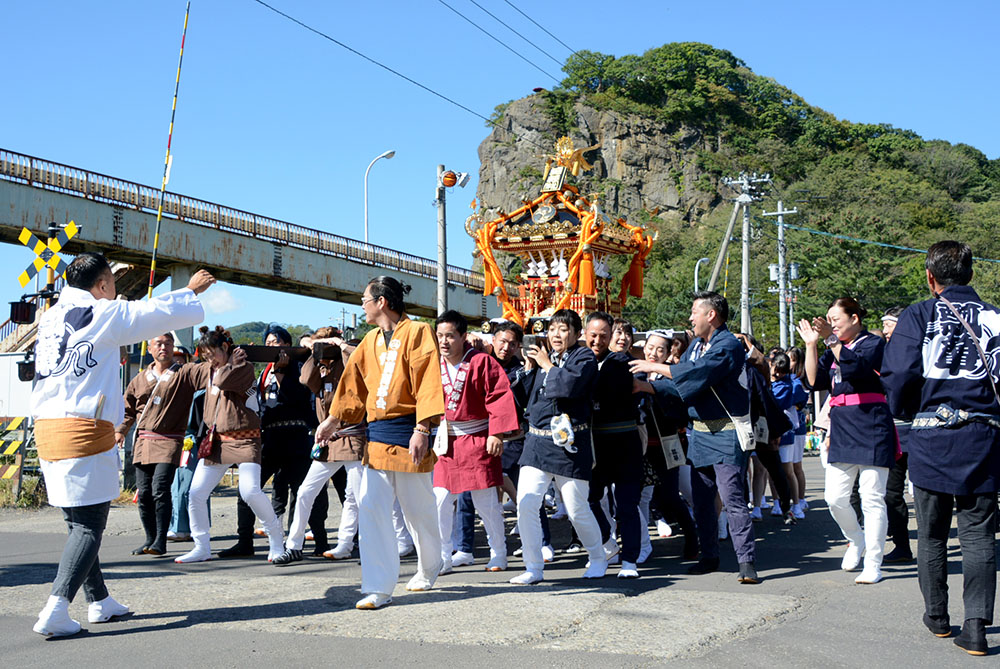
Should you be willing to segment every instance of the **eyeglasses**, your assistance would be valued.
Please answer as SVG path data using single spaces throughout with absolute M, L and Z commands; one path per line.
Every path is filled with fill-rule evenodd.
M 363 297 L 361 301 L 361 306 L 365 305 L 369 302 L 374 302 L 378 300 L 380 298 L 376 297 Z

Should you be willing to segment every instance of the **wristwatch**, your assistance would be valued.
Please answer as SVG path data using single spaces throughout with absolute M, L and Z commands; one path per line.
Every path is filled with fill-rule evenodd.
M 828 348 L 832 348 L 832 347 L 840 342 L 839 337 L 833 333 L 824 339 L 824 343 Z

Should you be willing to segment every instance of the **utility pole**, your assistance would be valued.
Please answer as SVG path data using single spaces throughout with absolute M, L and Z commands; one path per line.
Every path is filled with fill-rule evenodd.
M 727 255 L 728 248 L 734 228 L 736 218 L 740 205 L 738 200 L 734 205 L 730 220 L 727 227 L 710 279 L 709 283 L 706 289 L 708 291 L 715 291 L 716 286 L 722 269 L 723 263 Z
M 741 332 L 752 335 L 752 325 L 750 315 L 749 284 L 750 264 L 749 252 L 750 238 L 750 206 L 753 201 L 760 199 L 762 187 L 758 184 L 770 183 L 771 179 L 769 174 L 762 175 L 741 173 L 737 179 L 724 179 L 722 183 L 731 187 L 738 187 L 741 192 L 736 201 L 736 206 L 743 206 L 742 247 L 741 289 Z M 735 220 L 736 208 L 735 206 L 730 226 L 730 232 Z M 724 244 L 728 244 L 728 237 Z M 717 266 L 722 263 L 717 262 Z
M 445 172 L 445 165 L 437 165 L 437 198 L 436 196 L 438 231 L 438 257 L 437 280 L 437 303 L 439 315 L 448 309 L 447 296 L 447 251 L 446 228 L 446 189 L 442 179 Z
M 782 349 L 788 349 L 789 331 L 793 326 L 789 319 L 788 307 L 790 306 L 790 296 L 786 255 L 784 215 L 790 215 L 797 214 L 797 207 L 790 210 L 784 209 L 782 201 L 778 199 L 776 212 L 763 212 L 762 216 L 776 216 L 778 227 L 778 284 L 779 306 L 779 333 L 780 345 Z

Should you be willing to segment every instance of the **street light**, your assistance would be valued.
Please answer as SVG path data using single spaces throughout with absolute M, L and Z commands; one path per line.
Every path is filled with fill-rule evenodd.
M 364 201 L 365 243 L 368 243 L 368 176 L 372 167 L 378 160 L 383 158 L 388 159 L 394 158 L 395 150 L 390 150 L 381 154 L 371 161 L 371 162 L 366 170 L 364 180 Z
M 698 281 L 699 273 L 699 269 L 702 262 L 709 262 L 711 258 L 705 257 L 699 259 L 696 263 L 694 275 L 694 283 L 695 293 L 699 292 L 699 279 Z

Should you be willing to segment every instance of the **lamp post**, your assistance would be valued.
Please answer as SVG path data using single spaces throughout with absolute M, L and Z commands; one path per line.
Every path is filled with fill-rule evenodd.
M 364 210 L 365 234 L 364 239 L 365 243 L 368 243 L 368 176 L 372 166 L 381 158 L 389 159 L 393 158 L 395 154 L 395 150 L 390 150 L 381 154 L 372 160 L 366 170 L 364 180 Z
M 710 258 L 704 257 L 699 259 L 696 263 L 694 274 L 694 287 L 695 293 L 699 292 L 699 271 L 701 263 L 710 261 Z

